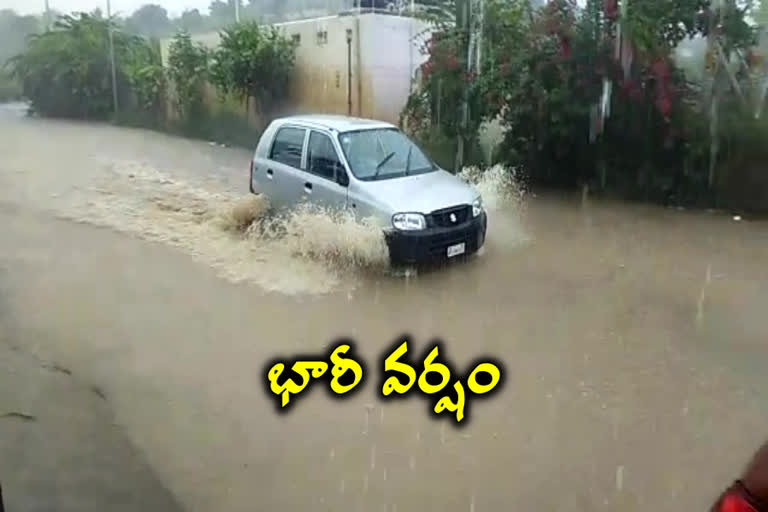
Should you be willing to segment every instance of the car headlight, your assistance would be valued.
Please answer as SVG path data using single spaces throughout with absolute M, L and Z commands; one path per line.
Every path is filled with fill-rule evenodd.
M 473 218 L 474 217 L 478 217 L 483 211 L 483 204 L 482 199 L 483 198 L 479 197 L 473 202 L 472 207 Z
M 423 214 L 416 213 L 399 213 L 392 216 L 392 224 L 396 229 L 405 231 L 422 230 L 426 228 L 426 220 Z

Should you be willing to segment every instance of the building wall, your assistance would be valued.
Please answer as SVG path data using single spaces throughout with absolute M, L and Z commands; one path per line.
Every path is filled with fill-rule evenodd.
M 396 123 L 411 91 L 412 80 L 416 71 L 426 58 L 420 51 L 428 27 L 423 21 L 405 17 L 373 14 L 360 16 L 361 50 L 362 75 L 369 88 L 368 94 L 373 99 L 365 116 Z
M 347 30 L 352 30 L 351 57 L 351 85 L 352 115 L 396 122 L 409 94 L 413 74 L 423 60 L 418 36 L 424 32 L 426 25 L 417 19 L 378 14 L 364 14 L 356 16 L 333 16 L 283 23 L 275 25 L 288 36 L 300 39 L 296 54 L 295 76 L 284 113 L 315 113 L 348 114 L 348 63 Z M 193 40 L 214 49 L 221 42 L 218 32 L 193 36 Z M 166 65 L 170 40 L 161 42 L 162 62 Z
M 347 30 L 352 30 L 351 57 L 351 115 L 374 118 L 396 123 L 410 93 L 411 81 L 414 72 L 425 59 L 420 50 L 427 25 L 422 21 L 404 17 L 373 13 L 354 16 L 337 16 L 277 25 L 289 36 L 300 35 L 300 45 L 297 50 L 296 77 L 292 94 L 292 106 L 298 113 L 325 113 L 348 114 L 348 67 Z M 321 45 L 317 40 L 317 33 L 325 34 Z
M 352 113 L 356 114 L 359 103 L 359 91 L 355 84 L 359 78 L 359 59 L 356 50 L 359 35 L 355 17 L 330 17 L 286 23 L 278 25 L 289 37 L 300 37 L 296 55 L 295 73 L 290 96 L 290 108 L 296 113 L 319 113 L 348 114 L 348 61 L 347 30 L 352 30 Z

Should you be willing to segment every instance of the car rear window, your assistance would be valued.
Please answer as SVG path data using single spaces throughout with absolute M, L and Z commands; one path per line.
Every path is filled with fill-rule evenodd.
M 297 168 L 301 168 L 301 161 L 303 146 L 306 130 L 301 128 L 287 127 L 279 129 L 277 133 L 271 150 L 270 159 Z
M 338 156 L 331 140 L 328 136 L 313 130 L 310 135 L 307 157 L 308 159 L 308 169 L 310 173 L 332 180 L 335 179 L 336 172 L 341 166 Z

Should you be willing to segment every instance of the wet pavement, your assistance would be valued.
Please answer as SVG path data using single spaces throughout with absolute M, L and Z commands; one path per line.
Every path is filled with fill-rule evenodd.
M 768 226 L 723 215 L 546 195 L 498 206 L 492 214 L 486 250 L 466 263 L 402 276 L 380 269 L 378 241 L 367 231 L 309 216 L 290 219 L 287 237 L 265 238 L 231 229 L 239 216 L 259 215 L 259 205 L 246 202 L 248 152 L 144 131 L 89 124 L 27 119 L 6 112 L 0 115 L 0 278 L 3 343 L 20 354 L 69 369 L 84 389 L 97 388 L 113 420 L 94 416 L 106 432 L 115 424 L 134 448 L 134 456 L 151 468 L 156 487 L 118 472 L 129 456 L 105 443 L 99 450 L 114 451 L 115 481 L 134 484 L 137 495 L 161 497 L 166 491 L 187 510 L 481 511 L 486 510 L 690 510 L 706 508 L 765 437 L 768 403 L 761 392 L 765 387 Z M 444 340 L 445 357 L 461 370 L 482 354 L 504 361 L 505 387 L 492 398 L 469 400 L 467 426 L 457 429 L 446 413 L 436 419 L 427 400 L 418 397 L 386 402 L 380 399 L 378 357 L 402 333 L 411 333 L 417 354 L 436 336 Z M 322 352 L 340 335 L 354 338 L 368 375 L 359 395 L 335 401 L 318 389 L 299 397 L 290 415 L 277 416 L 263 380 L 264 364 L 273 357 Z M 0 455 L 0 477 L 40 465 L 45 451 L 16 449 L 12 465 Z M 50 403 L 69 403 L 70 430 L 84 432 L 74 415 L 90 414 L 86 403 L 50 394 Z M 21 378 L 18 391 L 0 397 L 24 409 L 24 390 L 37 376 Z M 159 501 L 145 501 L 144 510 L 169 510 Z M 46 400 L 38 395 L 33 405 L 38 412 Z M 66 415 L 57 423 L 67 432 Z M 7 375 L 16 364 L 0 366 Z
M 85 385 L 67 368 L 30 356 L 15 345 L 11 349 L 7 344 L 12 338 L 4 331 L 0 337 L 0 473 L 2 480 L 5 510 L 81 512 L 156 510 L 173 512 L 183 510 L 114 419 L 104 394 L 98 387 Z M 8 328 L 9 322 L 3 322 L 3 327 Z

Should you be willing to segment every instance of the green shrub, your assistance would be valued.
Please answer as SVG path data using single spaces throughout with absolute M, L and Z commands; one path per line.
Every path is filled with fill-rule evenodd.
M 255 100 L 257 109 L 264 119 L 268 120 L 273 112 L 287 97 L 295 60 L 296 42 L 282 34 L 277 28 L 264 26 L 256 22 L 247 22 L 230 26 L 221 32 L 221 43 L 214 53 L 211 68 L 211 82 L 221 93 L 234 95 L 242 99 L 247 111 L 251 97 Z
M 140 55 L 147 59 L 152 52 L 145 39 L 123 33 L 109 20 L 102 18 L 100 14 L 77 13 L 71 16 L 60 16 L 50 31 L 30 36 L 25 51 L 9 61 L 13 77 L 20 83 L 23 94 L 31 103 L 32 110 L 44 116 L 101 119 L 111 118 L 113 111 L 112 71 L 109 59 L 108 32 L 113 31 L 117 85 L 120 104 L 123 108 L 135 108 L 133 101 L 135 97 L 131 88 L 131 69 L 127 69 L 127 64 L 134 64 L 135 70 L 144 67 L 136 62 Z
M 19 101 L 22 97 L 21 85 L 12 77 L 8 74 L 0 71 L 0 103 L 4 102 Z
M 192 42 L 191 35 L 183 29 L 175 35 L 169 49 L 168 74 L 174 89 L 174 104 L 178 114 L 183 122 L 189 122 L 203 115 L 204 88 L 208 75 L 208 52 L 204 46 Z

